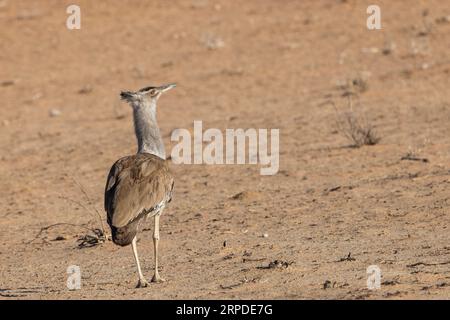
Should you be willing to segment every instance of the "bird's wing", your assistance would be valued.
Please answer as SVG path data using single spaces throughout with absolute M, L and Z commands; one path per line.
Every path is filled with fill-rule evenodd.
M 149 154 L 138 154 L 119 159 L 112 167 L 109 173 L 105 189 L 105 209 L 107 212 L 109 224 L 118 228 L 125 226 L 137 218 L 141 215 L 149 213 L 155 208 L 171 200 L 174 181 L 169 169 L 166 161 L 156 156 Z

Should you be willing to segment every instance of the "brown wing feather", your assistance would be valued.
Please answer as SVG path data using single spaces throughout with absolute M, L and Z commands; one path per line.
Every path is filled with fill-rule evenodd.
M 173 178 L 170 172 L 166 161 L 154 155 L 148 154 L 137 154 L 119 159 L 112 167 L 108 176 L 105 191 L 105 208 L 108 218 L 108 224 L 117 228 L 125 226 L 141 215 L 149 213 L 157 206 L 163 203 L 170 201 L 172 195 L 173 183 Z

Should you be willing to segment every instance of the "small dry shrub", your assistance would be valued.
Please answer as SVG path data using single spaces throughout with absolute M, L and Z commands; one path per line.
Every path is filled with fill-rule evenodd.
M 356 112 L 354 107 L 351 96 L 349 96 L 347 110 L 345 111 L 339 111 L 333 103 L 336 113 L 336 123 L 338 132 L 350 141 L 353 147 L 360 147 L 364 145 L 375 145 L 380 141 L 380 137 L 377 134 L 374 128 L 365 115 L 360 105 Z

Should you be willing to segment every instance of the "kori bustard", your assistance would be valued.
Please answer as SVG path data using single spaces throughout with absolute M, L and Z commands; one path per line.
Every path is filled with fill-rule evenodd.
M 157 283 L 165 280 L 159 276 L 158 267 L 159 220 L 165 205 L 171 201 L 174 182 L 167 163 L 164 146 L 156 118 L 156 102 L 163 93 L 175 87 L 175 83 L 157 87 L 147 87 L 135 92 L 127 91 L 121 92 L 121 98 L 129 103 L 133 110 L 134 127 L 138 145 L 137 154 L 124 157 L 115 162 L 111 168 L 107 180 L 105 190 L 105 209 L 107 213 L 107 221 L 111 229 L 113 242 L 118 245 L 125 246 L 131 244 L 139 276 L 137 287 L 147 287 L 148 283 L 142 273 L 137 252 L 136 237 L 142 223 L 149 217 L 154 217 L 154 232 L 153 236 L 154 250 L 154 275 L 151 281 Z

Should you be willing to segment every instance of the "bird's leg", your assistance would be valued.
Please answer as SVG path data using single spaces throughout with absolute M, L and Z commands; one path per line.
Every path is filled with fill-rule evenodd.
M 158 254 L 159 234 L 159 222 L 160 214 L 156 214 L 154 218 L 154 233 L 153 237 L 154 249 L 155 269 L 155 273 L 151 281 L 154 282 L 162 282 L 166 281 L 164 279 L 160 277 L 158 270 Z
M 139 276 L 139 281 L 136 287 L 136 288 L 147 287 L 149 284 L 145 279 L 142 273 L 138 256 L 136 242 L 137 242 L 137 238 L 135 236 L 134 239 L 132 241 L 132 245 L 133 253 L 136 263 Z

